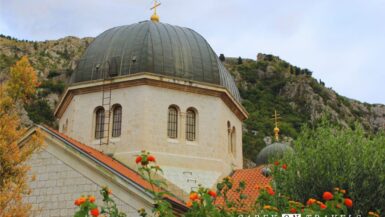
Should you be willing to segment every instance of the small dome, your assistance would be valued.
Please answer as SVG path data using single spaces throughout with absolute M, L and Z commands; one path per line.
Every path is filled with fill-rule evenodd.
M 293 150 L 289 145 L 275 142 L 277 143 L 275 143 L 272 144 L 267 146 L 261 150 L 255 160 L 256 165 L 260 165 L 267 164 L 269 163 L 269 159 L 273 157 L 277 157 L 279 158 L 283 156 L 285 152 L 293 152 Z
M 115 76 L 122 76 L 145 72 L 167 76 L 208 83 L 219 85 L 225 87 L 237 101 L 240 101 L 240 95 L 233 78 L 220 61 L 215 53 L 206 40 L 199 34 L 192 29 L 167 24 L 159 22 L 145 21 L 134 24 L 117 27 L 107 30 L 95 38 L 85 52 L 71 78 L 71 83 L 102 79 L 103 73 L 107 71 Z

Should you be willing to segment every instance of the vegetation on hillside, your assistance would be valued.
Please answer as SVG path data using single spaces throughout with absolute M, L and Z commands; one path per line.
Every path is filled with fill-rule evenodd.
M 259 54 L 257 62 L 251 59 L 239 61 L 239 58 L 226 58 L 225 65 L 236 79 L 241 96 L 243 99 L 243 105 L 249 113 L 249 117 L 244 124 L 244 135 L 243 139 L 244 151 L 245 156 L 250 159 L 255 159 L 260 150 L 266 146 L 264 138 L 268 136 L 272 137 L 273 134 L 274 122 L 272 118 L 275 109 L 281 116 L 279 127 L 281 130 L 281 141 L 288 142 L 297 137 L 301 130 L 301 127 L 305 124 L 312 126 L 316 126 L 323 115 L 330 114 L 331 121 L 341 126 L 355 128 L 354 123 L 357 121 L 370 133 L 376 132 L 385 125 L 370 123 L 375 114 L 371 110 L 372 106 L 368 104 L 363 104 L 353 100 L 348 99 L 339 95 L 330 89 L 325 87 L 325 83 L 314 79 L 310 70 L 297 67 L 290 64 L 272 55 Z M 379 112 L 377 119 L 380 123 L 385 123 L 385 118 L 381 116 L 381 112 L 385 113 L 385 106 L 377 105 Z
M 249 119 L 244 122 L 244 154 L 250 159 L 254 159 L 258 153 L 265 145 L 264 138 L 273 134 L 273 122 L 271 117 L 275 109 L 282 117 L 280 125 L 281 131 L 281 140 L 290 140 L 296 138 L 303 124 L 316 125 L 320 117 L 325 113 L 331 114 L 331 118 L 334 122 L 346 127 L 354 127 L 354 123 L 358 121 L 368 133 L 376 132 L 385 127 L 385 105 L 372 105 L 355 101 L 339 95 L 329 88 L 325 87 L 325 83 L 314 79 L 310 70 L 297 67 L 272 55 L 259 54 L 257 61 L 241 58 L 234 58 L 226 57 L 222 54 L 220 58 L 235 78 L 243 100 L 243 105 L 250 114 Z M 62 94 L 66 87 L 68 79 L 74 70 L 77 62 L 92 39 L 92 38 L 79 39 L 72 36 L 57 40 L 38 42 L 17 39 L 7 36 L 0 35 L 0 82 L 9 76 L 10 68 L 21 56 L 28 55 L 31 63 L 37 72 L 41 84 L 33 103 L 26 108 L 29 118 L 36 122 L 56 126 L 52 117 L 54 107 L 57 102 L 57 96 Z

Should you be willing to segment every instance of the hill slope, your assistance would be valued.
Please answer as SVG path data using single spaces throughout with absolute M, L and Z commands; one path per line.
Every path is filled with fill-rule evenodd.
M 280 126 L 283 140 L 288 139 L 284 137 L 295 138 L 303 124 L 315 125 L 323 115 L 328 115 L 335 122 L 347 127 L 353 127 L 355 122 L 359 122 L 368 132 L 374 132 L 385 128 L 385 105 L 374 105 L 363 103 L 341 96 L 330 88 L 325 87 L 324 83 L 313 78 L 310 70 L 293 66 L 277 57 L 272 55 L 258 54 L 258 60 L 243 60 L 241 65 L 236 58 L 226 58 L 225 64 L 235 77 L 242 97 L 244 99 L 243 104 L 250 114 L 249 119 L 245 121 L 244 128 L 244 152 L 246 156 L 252 159 L 256 156 L 260 149 L 265 146 L 262 138 L 273 135 L 273 124 L 272 115 L 275 109 L 282 117 Z
M 332 120 L 344 126 L 351 127 L 355 121 L 361 123 L 368 132 L 375 132 L 385 127 L 385 105 L 372 105 L 360 102 L 341 96 L 330 88 L 325 87 L 324 83 L 313 78 L 311 71 L 294 66 L 272 55 L 258 54 L 258 61 L 250 60 L 243 60 L 241 65 L 236 58 L 227 58 L 224 63 L 236 79 L 243 101 L 243 105 L 251 115 L 244 125 L 244 154 L 251 159 L 255 158 L 260 149 L 265 146 L 264 137 L 272 135 L 273 123 L 271 116 L 275 109 L 282 117 L 280 126 L 283 141 L 295 138 L 303 124 L 315 125 L 323 114 L 329 114 Z M 63 92 L 69 77 L 75 68 L 77 62 L 86 48 L 93 39 L 89 38 L 80 39 L 75 37 L 67 37 L 62 39 L 40 42 L 23 41 L 0 35 L 0 81 L 6 78 L 10 66 L 16 62 L 22 55 L 28 55 L 32 64 L 39 74 L 42 84 L 40 91 L 34 102 L 26 108 L 29 116 L 33 121 L 54 125 L 54 118 L 52 114 L 52 110 L 58 100 L 58 96 Z

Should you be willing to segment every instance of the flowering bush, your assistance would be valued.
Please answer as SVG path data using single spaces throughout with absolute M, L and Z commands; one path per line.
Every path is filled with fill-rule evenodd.
M 374 210 L 385 212 L 385 136 L 382 132 L 375 135 L 366 135 L 360 126 L 356 126 L 355 130 L 338 128 L 324 121 L 317 129 L 304 128 L 295 142 L 294 148 L 294 152 L 286 154 L 281 161 L 288 165 L 284 173 L 278 170 L 273 172 L 274 185 L 278 192 L 286 195 L 290 195 L 293 199 L 304 202 L 310 197 L 321 199 L 324 192 L 338 186 L 346 190 L 354 203 L 352 208 L 348 209 L 348 214 L 366 216 L 369 211 Z
M 229 177 L 225 177 L 222 181 L 218 183 L 216 190 L 205 188 L 200 185 L 197 191 L 192 191 L 186 204 L 189 209 L 184 216 L 187 217 L 235 217 L 253 215 L 257 215 L 261 216 L 268 215 L 278 215 L 290 213 L 299 213 L 304 216 L 311 215 L 326 216 L 347 214 L 354 206 L 355 202 L 348 196 L 345 189 L 335 188 L 331 191 L 326 191 L 322 193 L 322 201 L 315 198 L 308 198 L 304 204 L 294 200 L 278 191 L 274 179 L 271 185 L 263 186 L 257 186 L 255 190 L 260 192 L 255 204 L 250 205 L 243 201 L 248 197 L 244 193 L 246 185 L 243 181 L 236 183 Z M 175 217 L 171 205 L 164 198 L 168 192 L 164 191 L 162 187 L 166 187 L 165 183 L 154 178 L 156 173 L 162 172 L 161 168 L 155 164 L 156 158 L 148 152 L 143 151 L 136 157 L 135 161 L 139 167 L 138 171 L 151 185 L 150 191 L 154 196 L 154 207 L 152 211 L 154 216 L 165 217 Z M 99 208 L 95 203 L 95 197 L 91 196 L 82 196 L 75 200 L 75 204 L 80 209 L 75 213 L 75 217 L 95 217 L 99 216 L 112 217 L 125 217 L 125 213 L 120 213 L 117 208 L 114 201 L 110 197 L 111 191 L 105 187 L 100 192 L 103 197 L 104 206 Z M 276 161 L 273 165 L 273 174 L 285 174 L 291 165 Z M 137 211 L 141 217 L 147 217 L 148 214 L 144 208 Z M 380 217 L 379 212 L 369 212 L 368 215 L 372 217 Z M 230 199 L 229 194 L 236 192 L 239 197 Z M 224 203 L 218 203 L 219 199 Z
M 96 200 L 94 196 L 82 196 L 75 200 L 74 204 L 79 207 L 78 211 L 75 213 L 74 217 L 97 217 L 101 214 L 106 217 L 126 217 L 126 214 L 119 212 L 114 201 L 110 196 L 111 194 L 111 190 L 106 187 L 104 187 L 100 190 L 100 194 L 101 194 L 103 198 L 104 206 L 98 207 L 95 203 Z
M 167 186 L 165 182 L 161 180 L 153 178 L 156 173 L 163 173 L 162 169 L 156 164 L 156 158 L 148 152 L 142 151 L 136 158 L 135 163 L 139 165 L 138 170 L 142 177 L 150 183 L 151 187 L 150 191 L 154 196 L 154 204 L 153 213 L 155 216 L 170 217 L 174 217 L 173 211 L 170 203 L 164 200 L 164 196 L 169 193 L 164 190 Z M 142 209 L 137 212 L 141 215 L 139 216 L 145 217 L 148 215 L 144 209 Z

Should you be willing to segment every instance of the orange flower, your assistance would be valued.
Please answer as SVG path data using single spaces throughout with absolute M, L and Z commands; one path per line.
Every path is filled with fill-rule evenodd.
M 339 205 L 338 203 L 336 206 L 337 209 L 340 209 L 341 207 L 340 203 Z
M 275 193 L 271 186 L 266 186 L 266 190 L 268 193 L 268 194 L 273 196 L 274 194 L 275 196 Z
M 95 197 L 93 196 L 91 196 L 90 195 L 89 200 L 91 203 L 95 202 Z
M 147 157 L 147 160 L 150 162 L 155 162 L 156 160 L 154 156 L 150 155 Z
M 317 201 L 315 199 L 311 198 L 307 201 L 307 205 L 309 205 L 309 206 L 315 203 Z
M 191 206 L 192 208 L 193 203 L 192 205 L 192 201 L 187 201 L 186 204 L 186 206 L 190 208 Z
M 189 197 L 191 201 L 192 200 L 193 201 L 198 199 L 199 197 L 197 193 L 196 192 L 192 192 Z
M 90 210 L 91 215 L 95 217 L 99 216 L 99 212 L 98 208 L 93 208 L 95 209 Z
M 274 163 L 277 167 L 280 163 L 278 161 L 275 161 Z
M 283 164 L 282 167 L 282 169 L 286 170 L 287 168 L 287 164 Z
M 74 205 L 79 206 L 80 206 L 79 199 L 77 199 L 74 201 Z
M 325 204 L 321 203 L 320 206 L 321 209 L 326 209 L 327 207 Z
M 323 195 L 323 199 L 327 201 L 333 199 L 333 194 L 329 192 L 324 192 Z
M 86 198 L 85 197 L 82 197 L 78 198 L 77 201 L 76 199 L 74 204 L 77 206 L 79 206 L 82 205 L 85 201 L 86 203 Z
M 137 164 L 141 162 L 142 161 L 142 157 L 140 156 L 138 156 L 135 161 L 136 163 Z
M 209 190 L 208 193 L 211 197 L 215 198 L 217 195 L 215 191 Z
M 107 192 L 110 196 L 112 194 L 112 190 L 110 189 L 108 189 Z
M 296 213 L 298 211 L 294 208 L 291 208 L 290 211 L 292 213 Z
M 351 199 L 347 198 L 345 198 L 344 203 L 348 208 L 349 206 L 349 208 L 353 206 L 353 201 Z
M 342 194 L 346 194 L 346 190 L 341 189 L 340 191 Z

